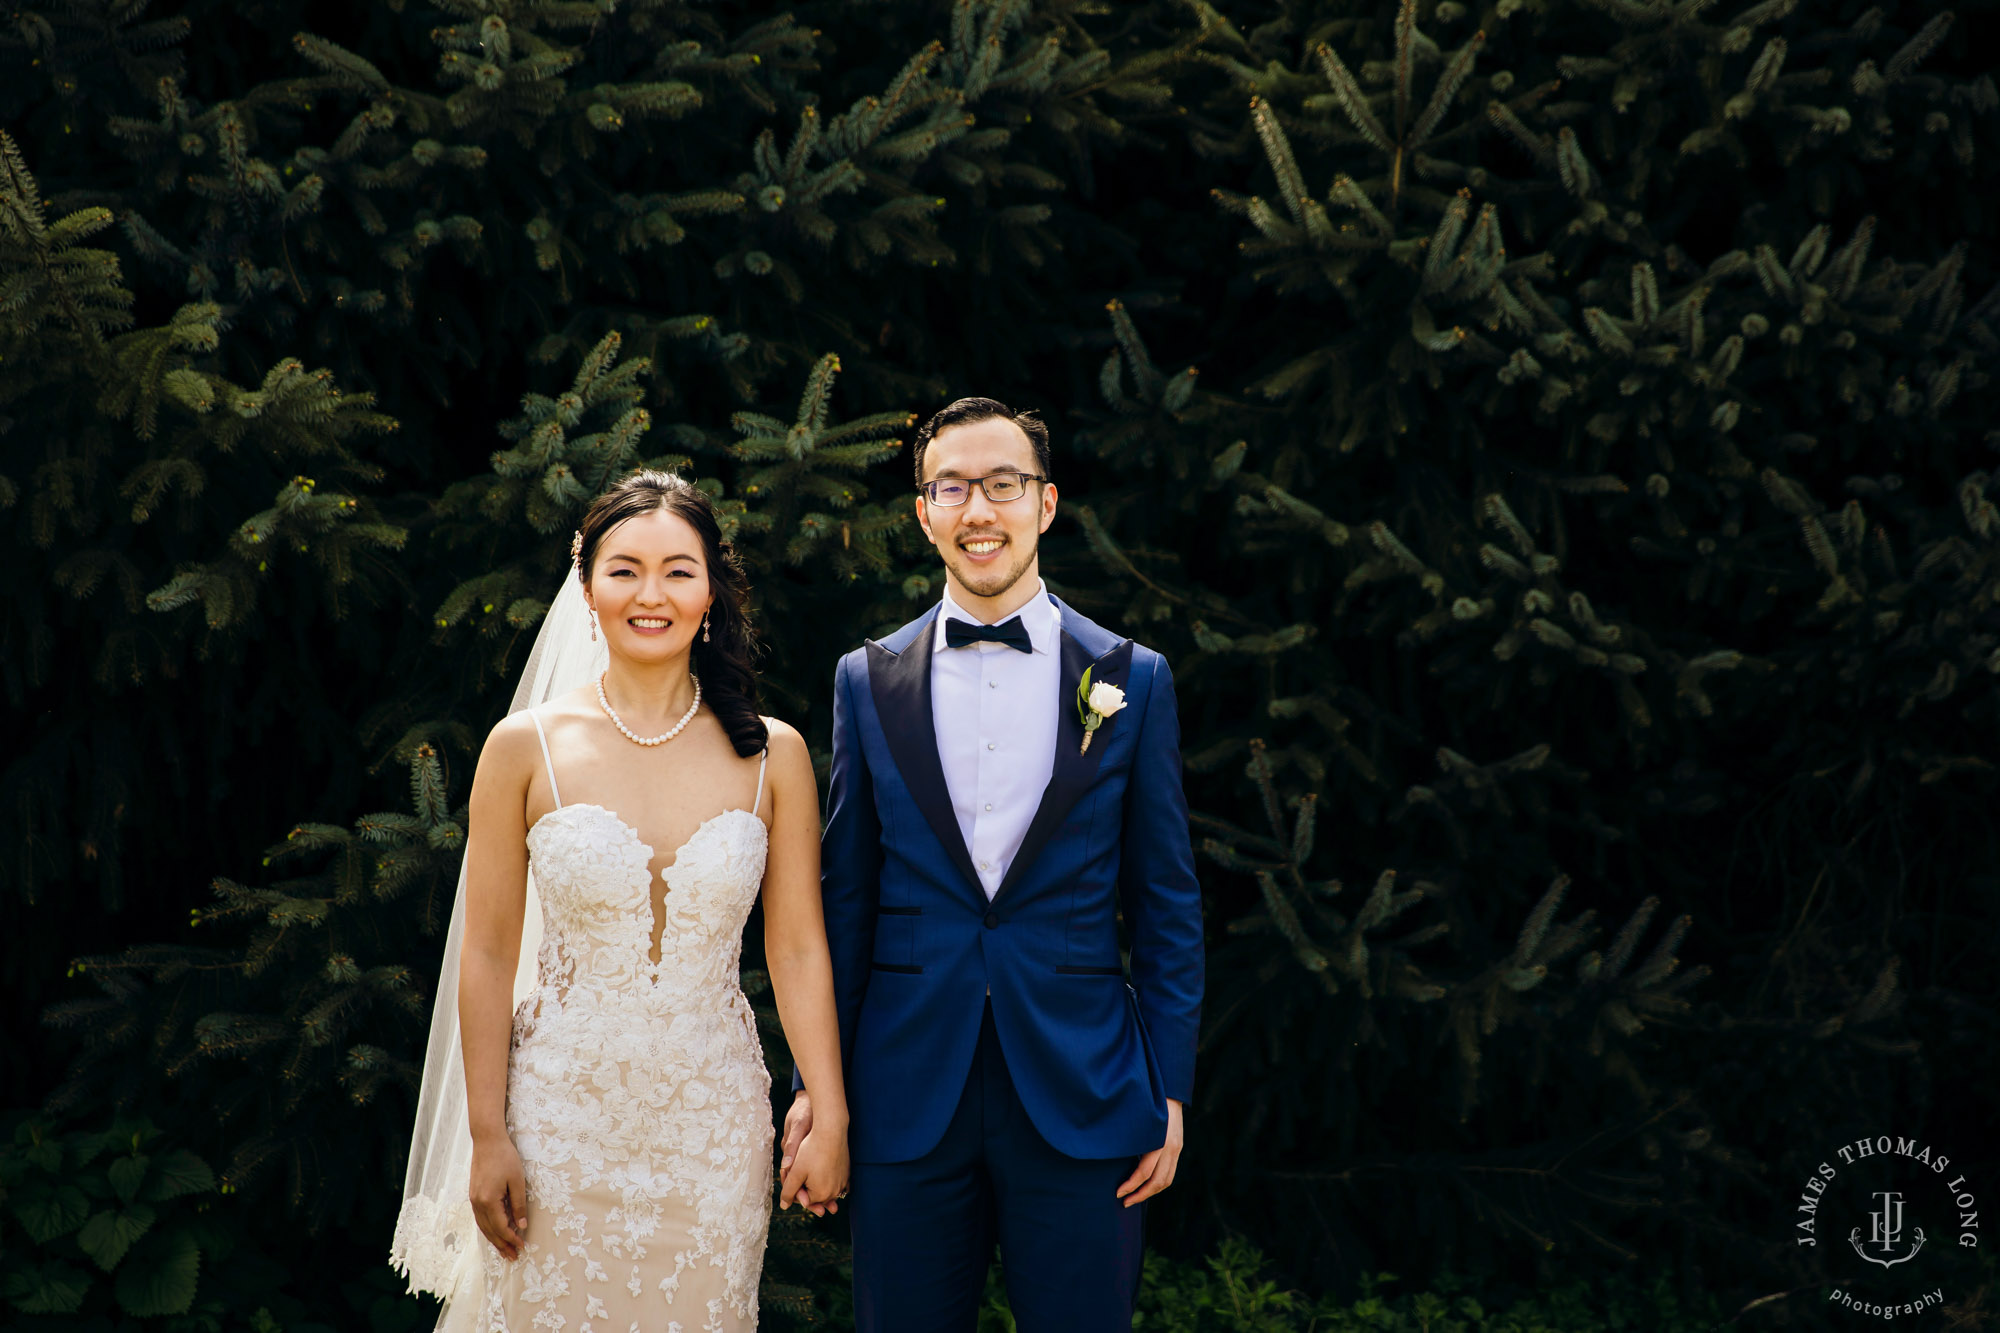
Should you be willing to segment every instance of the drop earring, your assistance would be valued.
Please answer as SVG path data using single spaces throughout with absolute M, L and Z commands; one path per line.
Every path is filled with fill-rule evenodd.
M 598 639 L 598 624 L 595 612 L 594 607 L 590 607 L 588 612 L 590 621 L 591 635 L 591 640 L 595 643 Z
M 711 637 L 710 632 L 710 612 L 705 610 L 704 617 L 702 638 L 704 642 L 709 642 Z

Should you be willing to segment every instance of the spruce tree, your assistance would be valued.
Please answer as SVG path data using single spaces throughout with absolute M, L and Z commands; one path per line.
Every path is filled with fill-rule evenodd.
M 0 326 L 0 406 L 12 437 L 0 478 L 0 505 L 12 516 L 18 562 L 0 638 L 9 709 L 21 722 L 0 778 L 5 846 L 0 879 L 25 928 L 8 934 L 5 963 L 11 976 L 37 971 L 54 941 L 81 942 L 73 924 L 132 905 L 156 926 L 165 924 L 143 896 L 158 887 L 125 839 L 125 821 L 146 807 L 168 828 L 200 806 L 224 769 L 274 760 L 258 733 L 275 713 L 289 718 L 282 750 L 299 763 L 321 762 L 337 744 L 339 699 L 285 678 L 267 640 L 240 631 L 275 602 L 337 608 L 368 597 L 404 534 L 360 488 L 383 475 L 371 456 L 395 423 L 328 371 L 286 356 L 237 379 L 220 369 L 239 340 L 216 304 L 196 299 L 141 322 L 125 265 L 102 244 L 114 233 L 114 212 L 105 206 L 51 207 L 13 137 L 0 130 L 0 273 L 8 318 Z M 173 574 L 173 563 L 194 546 L 215 552 L 200 577 Z M 353 637 L 329 636 L 340 652 L 366 651 Z
M 1896 29 L 1875 9 L 1843 29 L 1791 6 L 1518 5 L 1289 5 L 1258 30 L 1219 38 L 1190 147 L 1254 178 L 1212 193 L 1241 261 L 1227 314 L 1201 341 L 1209 365 L 1163 370 L 1122 307 L 1081 439 L 1117 477 L 1080 515 L 1094 559 L 1064 571 L 1086 603 L 1167 649 L 1180 673 L 1201 851 L 1231 878 L 1215 885 L 1230 937 L 1214 953 L 1197 1137 L 1220 1141 L 1199 1163 L 1230 1227 L 1286 1218 L 1294 1262 L 1336 1270 L 1408 1262 L 1410 1238 L 1463 1260 L 1508 1234 L 1546 1249 L 1621 1254 L 1656 1227 L 1606 1229 L 1620 1213 L 1674 1220 L 1810 1282 L 1782 1227 L 1744 1229 L 1746 1199 L 1714 1182 L 1750 1172 L 1790 1180 L 1817 1149 L 1770 1134 L 1841 1089 L 1861 1117 L 1911 1073 L 1899 950 L 1917 942 L 1867 896 L 1890 887 L 1935 922 L 1963 909 L 1934 877 L 1981 876 L 1982 835 L 1898 869 L 1885 832 L 1940 799 L 1980 804 L 1991 690 L 1968 686 L 1998 660 L 1984 567 L 1996 302 L 1967 297 L 1970 228 L 1992 235 L 1973 169 L 1996 129 L 1992 78 L 1927 73 L 1951 15 Z M 1730 837 L 1755 845 L 1765 870 L 1731 866 Z M 1918 180 L 1945 233 L 1909 207 Z M 1933 956 L 1932 977 L 1968 978 Z

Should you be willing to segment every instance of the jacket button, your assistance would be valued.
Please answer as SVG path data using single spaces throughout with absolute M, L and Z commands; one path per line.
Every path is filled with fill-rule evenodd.
M 998 928 L 999 920 L 997 913 L 989 912 L 984 917 L 983 925 L 988 929 Z

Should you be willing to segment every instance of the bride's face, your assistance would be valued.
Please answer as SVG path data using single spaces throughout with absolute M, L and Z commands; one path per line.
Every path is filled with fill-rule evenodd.
M 703 543 L 692 525 L 671 511 L 659 509 L 626 520 L 609 530 L 599 542 L 586 591 L 611 651 L 640 663 L 658 663 L 689 653 L 712 597 Z

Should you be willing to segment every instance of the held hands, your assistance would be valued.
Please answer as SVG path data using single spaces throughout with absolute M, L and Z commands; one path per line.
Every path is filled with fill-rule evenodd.
M 820 1217 L 839 1210 L 839 1200 L 846 1192 L 850 1168 L 844 1123 L 821 1122 L 816 1127 L 809 1095 L 801 1089 L 785 1119 L 781 1168 L 783 1178 L 778 1195 L 781 1211 L 794 1203 Z
M 475 1140 L 471 1166 L 469 1197 L 479 1229 L 505 1260 L 518 1259 L 528 1222 L 524 1172 L 516 1148 L 504 1134 L 490 1140 Z
M 1129 1208 L 1161 1192 L 1173 1183 L 1184 1140 L 1182 1103 L 1169 1098 L 1167 1134 L 1163 1146 L 1144 1155 L 1139 1161 L 1132 1175 L 1118 1187 L 1116 1195 Z

